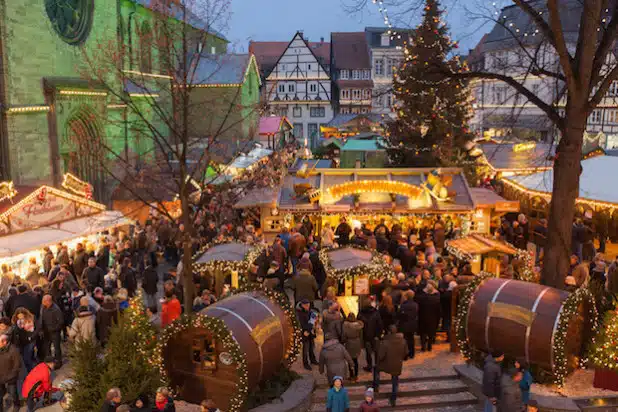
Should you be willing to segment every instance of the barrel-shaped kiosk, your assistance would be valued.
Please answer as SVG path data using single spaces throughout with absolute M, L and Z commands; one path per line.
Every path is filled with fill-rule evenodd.
M 483 281 L 473 294 L 468 311 L 466 326 L 466 336 L 471 347 L 485 352 L 500 351 L 510 357 L 523 359 L 548 371 L 556 371 L 557 354 L 555 350 L 559 324 L 565 312 L 564 307 L 570 293 L 550 287 L 522 281 L 494 278 L 490 278 Z M 576 367 L 582 351 L 582 344 L 591 326 L 586 303 L 582 301 L 570 319 L 562 319 L 567 322 L 566 334 L 564 355 L 567 360 L 567 371 Z
M 239 388 L 243 387 L 250 390 L 273 375 L 287 360 L 290 348 L 294 343 L 294 322 L 282 307 L 269 298 L 261 290 L 236 294 L 206 308 L 200 312 L 194 324 L 171 335 L 162 351 L 164 367 L 172 388 L 178 391 L 180 397 L 190 402 L 199 404 L 203 399 L 213 399 L 221 411 L 235 409 L 229 404 L 232 398 L 242 392 Z M 225 329 L 232 337 L 242 360 L 236 357 L 223 340 L 220 331 L 208 329 L 200 319 L 219 319 Z M 241 367 L 246 369 L 246 382 L 241 381 Z

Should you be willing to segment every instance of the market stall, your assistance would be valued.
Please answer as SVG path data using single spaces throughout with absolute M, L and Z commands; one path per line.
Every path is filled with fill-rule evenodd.
M 350 246 L 333 249 L 321 249 L 319 256 L 321 261 L 324 266 L 327 276 L 340 282 L 343 282 L 344 288 L 343 296 L 338 296 L 338 302 L 346 314 L 351 312 L 357 314 L 359 309 L 360 298 L 370 294 L 370 282 L 374 279 L 382 279 L 392 274 L 392 269 L 383 256 L 374 250 Z
M 473 234 L 458 239 L 447 241 L 446 250 L 458 259 L 468 261 L 472 266 L 472 273 L 478 273 L 482 270 L 500 276 L 500 263 L 503 256 L 507 256 L 511 257 L 518 254 L 518 249 L 502 241 L 479 234 Z
M 234 288 L 238 288 L 242 279 L 249 270 L 251 266 L 263 251 L 262 246 L 233 242 L 208 245 L 195 255 L 194 264 L 194 269 L 201 277 L 210 277 L 210 288 L 214 291 L 217 296 L 220 296 L 227 278 L 230 286 Z
M 471 228 L 471 232 L 488 233 L 493 233 L 493 229 L 499 227 L 500 223 L 500 219 L 504 214 L 519 212 L 520 205 L 518 200 L 506 200 L 491 189 L 481 188 L 471 188 L 470 191 L 473 197 L 476 209 L 472 217 Z
M 555 146 L 550 144 L 532 142 L 510 143 L 503 143 L 489 142 L 487 143 L 480 143 L 476 146 L 484 153 L 478 159 L 478 171 L 480 176 L 487 175 L 497 175 L 497 178 L 516 175 L 528 174 L 551 169 L 553 165 L 553 158 L 555 155 Z
M 42 186 L 38 188 L 26 187 L 14 187 L 11 195 L 0 196 L 0 264 L 10 265 L 16 274 L 23 276 L 27 273 L 30 258 L 35 257 L 40 265 L 42 257 L 42 249 L 48 245 L 55 253 L 57 243 L 62 243 L 72 249 L 78 243 L 97 243 L 97 234 L 113 228 L 127 226 L 134 223 L 120 212 L 106 210 L 105 205 L 90 200 L 87 192 L 75 194 L 49 186 Z

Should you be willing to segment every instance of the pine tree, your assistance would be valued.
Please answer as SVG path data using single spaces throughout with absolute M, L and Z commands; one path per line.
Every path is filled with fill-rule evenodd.
M 615 349 L 618 345 L 618 311 L 611 310 L 606 313 L 598 335 L 596 338 L 589 356 L 593 364 L 598 368 L 611 369 L 618 372 L 618 354 Z
M 73 374 L 72 378 L 74 383 L 69 390 L 70 402 L 69 410 L 72 412 L 92 412 L 101 403 L 100 386 L 100 379 L 104 369 L 101 353 L 101 349 L 98 343 L 86 340 L 78 340 L 71 348 L 70 352 L 71 366 L 73 370 Z
M 447 25 L 441 21 L 442 11 L 437 0 L 426 0 L 422 22 L 415 30 L 411 40 L 404 50 L 406 58 L 399 70 L 395 72 L 393 86 L 397 103 L 396 107 L 397 120 L 391 124 L 387 133 L 387 150 L 391 164 L 395 166 L 427 166 L 450 165 L 458 162 L 464 149 L 464 144 L 474 137 L 467 127 L 471 114 L 468 92 L 465 81 L 448 78 L 445 74 L 465 70 L 458 56 L 450 56 L 457 45 L 449 39 Z

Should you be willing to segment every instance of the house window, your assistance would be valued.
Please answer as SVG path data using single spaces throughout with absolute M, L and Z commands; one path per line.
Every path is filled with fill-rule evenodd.
M 505 102 L 506 94 L 506 88 L 504 87 L 494 87 L 493 94 L 493 102 L 496 104 L 502 104 Z
M 288 87 L 288 92 L 295 92 L 295 84 L 289 84 Z
M 342 89 L 340 93 L 340 98 L 343 100 L 349 100 L 350 98 L 350 90 L 348 89 Z
M 144 23 L 141 27 L 141 29 L 139 32 L 139 61 L 140 71 L 147 73 L 152 73 L 152 32 L 148 23 Z
M 275 111 L 277 115 L 282 116 L 287 116 L 288 114 L 288 110 L 287 106 L 282 106 L 275 110 Z
M 317 139 L 318 135 L 318 127 L 317 123 L 309 123 L 308 126 L 308 137 L 311 141 L 315 141 Z
M 216 54 L 216 48 L 215 46 L 211 46 L 211 54 Z
M 363 99 L 367 100 L 371 98 L 371 90 L 367 89 L 364 89 L 363 92 Z
M 359 70 L 352 70 L 352 79 L 355 80 L 360 80 L 361 78 L 361 71 Z
M 309 86 L 309 88 L 310 92 L 314 93 L 317 92 L 317 84 L 313 83 L 312 82 Z
M 361 113 L 368 113 L 368 109 L 364 107 L 362 108 L 361 109 Z
M 499 51 L 495 53 L 494 52 L 493 61 L 493 67 L 497 69 L 503 69 L 506 67 L 508 60 L 508 56 L 506 52 L 504 51 Z
M 352 99 L 355 100 L 360 100 L 361 98 L 361 90 L 359 89 L 356 89 L 352 90 Z
M 300 107 L 294 107 L 293 110 L 293 117 L 298 118 L 298 117 L 302 117 L 302 108 Z
M 349 108 L 347 107 L 343 107 L 340 109 L 340 113 L 343 114 L 349 114 L 350 112 Z
M 354 114 L 358 114 L 360 113 L 360 109 L 358 107 L 355 107 L 351 108 L 351 113 Z
M 382 107 L 383 101 L 383 97 L 381 94 L 376 97 L 376 106 L 381 107 Z
M 325 117 L 325 108 L 323 107 L 311 107 L 310 110 L 310 117 Z
M 371 71 L 369 70 L 363 70 L 363 79 L 366 80 L 370 80 L 371 78 Z
M 281 64 L 280 66 L 280 70 L 281 72 L 285 72 L 286 68 L 285 64 Z
M 340 70 L 340 78 L 341 80 L 345 80 L 349 79 L 349 71 L 347 70 Z
M 608 110 L 606 113 L 606 122 L 612 124 L 618 124 L 618 110 Z
M 532 89 L 533 95 L 534 93 L 537 97 L 539 95 L 540 91 L 540 85 L 539 83 L 535 83 L 534 85 L 533 83 Z
M 307 67 L 308 70 L 311 70 L 312 68 L 311 64 L 308 64 Z
M 602 111 L 600 110 L 593 110 L 589 117 L 589 122 L 592 123 L 601 123 L 602 119 Z M 608 113 L 608 122 L 609 120 L 609 111 Z
M 303 137 L 303 124 L 301 123 L 294 123 L 293 125 L 293 129 L 294 137 L 298 139 Z
M 279 92 L 281 93 L 285 93 L 285 85 L 283 84 L 279 84 L 278 89 Z
M 374 65 L 375 75 L 378 76 L 383 76 L 384 74 L 384 61 L 381 59 L 377 59 L 374 61 Z
M 614 81 L 613 81 L 610 86 L 607 93 L 607 96 L 617 96 L 618 94 L 618 82 Z
M 396 65 L 397 64 L 395 59 L 388 59 L 388 64 L 386 72 L 388 76 L 392 75 L 394 71 L 394 68 Z

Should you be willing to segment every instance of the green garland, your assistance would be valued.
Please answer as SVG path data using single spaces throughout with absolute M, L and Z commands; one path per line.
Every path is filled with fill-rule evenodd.
M 483 282 L 487 279 L 491 278 L 495 278 L 495 275 L 487 272 L 480 272 L 473 280 L 466 285 L 459 298 L 455 327 L 455 333 L 458 346 L 466 359 L 471 359 L 473 354 L 473 350 L 470 345 L 466 332 L 466 328 L 469 308 L 473 297 L 475 293 Z
M 200 257 L 210 249 L 216 246 L 227 244 L 237 244 L 246 246 L 248 244 L 238 242 L 223 240 L 225 241 L 212 242 L 201 248 L 194 256 L 193 262 L 195 270 L 199 272 L 201 276 L 207 273 L 206 272 L 219 270 L 224 271 L 237 271 L 241 274 L 247 273 L 250 267 L 264 250 L 264 246 L 260 244 L 249 245 L 252 246 L 242 260 L 237 261 L 223 260 L 215 260 L 203 263 L 197 263 Z
M 372 277 L 380 278 L 392 275 L 392 269 L 381 254 L 374 250 L 358 246 L 351 245 L 333 249 L 322 248 L 319 253 L 319 258 L 325 269 L 327 276 L 331 277 L 338 280 L 345 279 L 351 279 L 355 276 L 360 275 L 367 275 L 371 278 Z M 344 269 L 334 269 L 332 266 L 331 259 L 328 253 L 347 248 L 352 248 L 371 252 L 372 254 L 371 262 L 367 264 L 364 264 Z
M 539 279 L 536 278 L 534 271 L 534 263 L 531 254 L 526 250 L 521 249 L 517 249 L 516 259 L 523 261 L 521 273 L 516 272 L 518 276 L 515 279 L 533 283 L 538 283 Z
M 232 292 L 235 294 L 246 292 L 261 292 L 273 302 L 280 306 L 288 318 L 293 329 L 293 334 L 289 337 L 290 341 L 286 354 L 283 355 L 286 362 L 286 367 L 290 368 L 295 361 L 302 348 L 302 329 L 296 315 L 295 310 L 290 303 L 288 298 L 285 294 L 269 289 L 260 283 L 246 283 Z
M 570 321 L 577 312 L 579 305 L 585 302 L 588 302 L 589 318 L 591 324 L 592 346 L 595 341 L 594 335 L 598 327 L 598 315 L 593 294 L 586 288 L 578 288 L 575 292 L 571 293 L 563 303 L 559 316 L 559 321 L 556 329 L 552 337 L 554 360 L 554 371 L 553 371 L 555 383 L 560 387 L 562 387 L 568 372 L 568 360 L 566 352 L 566 347 L 567 333 Z M 588 359 L 582 359 L 582 364 L 586 363 Z
M 237 412 L 241 410 L 249 390 L 248 385 L 248 371 L 245 356 L 236 340 L 226 326 L 223 320 L 204 315 L 183 315 L 164 329 L 161 334 L 157 346 L 157 356 L 155 360 L 163 380 L 169 384 L 169 377 L 165 368 L 163 360 L 163 353 L 168 343 L 170 338 L 189 328 L 203 328 L 212 332 L 222 344 L 226 351 L 230 354 L 232 359 L 237 365 L 236 371 L 239 378 L 239 384 L 237 390 L 230 400 L 230 404 L 228 412 Z

